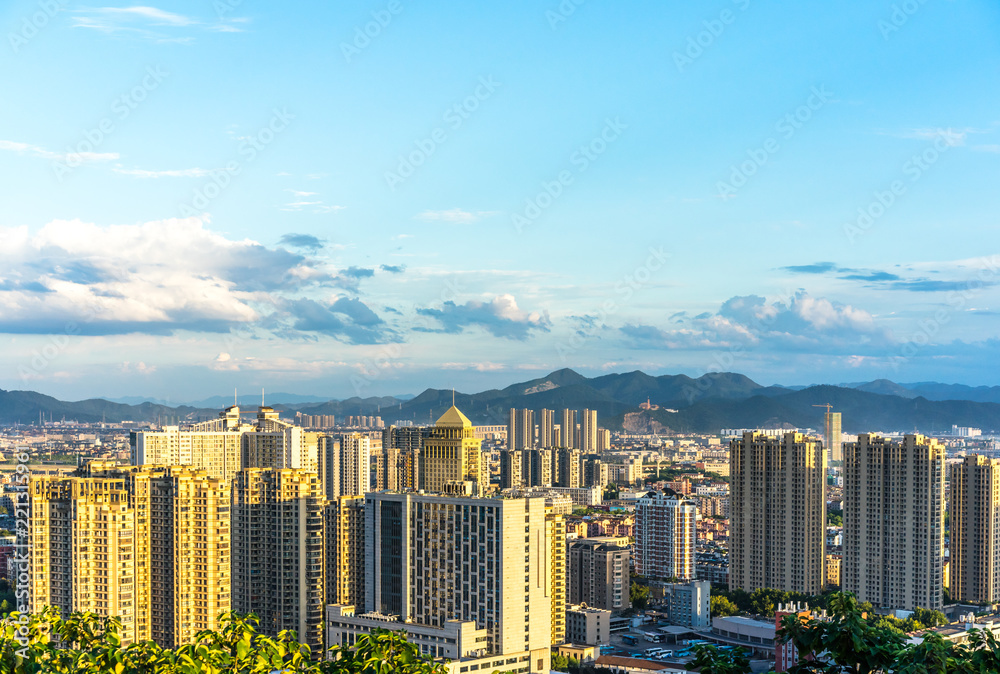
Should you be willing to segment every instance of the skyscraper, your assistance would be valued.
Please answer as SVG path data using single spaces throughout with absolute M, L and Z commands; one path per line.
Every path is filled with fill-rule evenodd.
M 500 451 L 500 489 L 520 488 L 527 485 L 525 478 L 524 471 L 531 450 L 509 450 L 505 449 Z
M 338 438 L 324 436 L 320 438 L 319 463 L 319 475 L 325 497 L 330 500 L 340 496 L 362 495 L 371 490 L 370 480 L 371 442 L 368 436 L 357 433 L 350 433 Z
M 950 595 L 954 601 L 982 604 L 1000 602 L 1000 461 L 976 455 L 965 457 L 962 463 L 950 465 Z
M 206 470 L 210 475 L 229 482 L 242 465 L 242 440 L 245 433 L 252 430 L 252 426 L 241 421 L 239 407 L 233 406 L 221 412 L 218 419 L 194 424 L 190 430 L 181 431 L 178 426 L 165 426 L 161 431 L 141 431 L 131 433 L 132 465 L 186 465 Z
M 366 496 L 365 527 L 367 558 L 365 588 L 367 609 L 423 625 L 443 627 L 448 620 L 472 620 L 487 631 L 486 653 L 493 654 L 548 650 L 551 642 L 551 549 L 544 498 L 488 499 L 413 494 L 373 493 Z
M 581 421 L 581 438 L 580 449 L 585 454 L 598 452 L 598 437 L 597 414 L 596 410 L 585 409 L 582 414 Z
M 481 453 L 481 440 L 477 439 L 471 421 L 453 405 L 437 421 L 425 440 L 420 465 L 422 476 L 420 487 L 429 492 L 442 493 L 463 483 L 472 483 L 473 494 L 484 494 L 489 488 L 489 468 Z
M 686 580 L 695 578 L 696 523 L 697 508 L 694 503 L 670 491 L 664 492 L 651 492 L 638 499 L 636 505 L 634 556 L 635 572 L 640 575 L 661 579 L 674 578 Z
M 67 477 L 33 477 L 29 486 L 31 515 L 32 601 L 34 612 L 47 605 L 58 606 L 64 615 L 74 611 L 89 611 L 104 616 L 120 616 L 123 628 L 122 637 L 125 642 L 151 640 L 168 649 L 191 641 L 200 630 L 219 629 L 219 615 L 231 608 L 229 483 L 186 466 L 135 468 L 94 461 Z
M 363 607 L 365 599 L 365 579 L 364 496 L 339 496 L 328 501 L 325 511 L 325 530 L 326 604 L 339 604 Z
M 238 473 L 233 483 L 232 544 L 233 610 L 243 613 L 253 612 L 260 617 L 259 632 L 273 637 L 283 630 L 295 630 L 300 642 L 308 644 L 315 653 L 323 644 L 324 570 L 324 497 L 316 473 L 298 469 L 271 469 L 249 468 Z
M 555 414 L 553 410 L 546 409 L 542 409 L 540 418 L 538 440 L 538 447 L 544 449 L 549 449 L 554 446 L 555 438 Z
M 730 511 L 731 515 L 729 588 L 751 591 L 761 587 L 815 594 L 821 593 L 825 585 L 825 543 L 826 521 L 825 484 L 825 455 L 821 443 L 797 433 L 787 433 L 781 438 L 748 432 L 730 444 L 731 485 L 730 490 Z
M 518 409 L 510 408 L 509 413 L 507 439 L 507 448 L 513 450 L 529 449 L 535 446 L 535 433 L 534 412 L 529 409 Z
M 839 462 L 843 461 L 843 455 L 841 413 L 828 412 L 824 415 L 825 426 L 824 431 L 824 446 L 827 451 L 827 457 L 828 461 Z
M 561 438 L 560 447 L 571 449 L 579 447 L 575 443 L 577 426 L 576 415 L 576 410 L 564 409 L 562 412 L 562 421 L 560 426 L 561 432 Z
M 856 443 L 845 443 L 843 500 L 844 518 L 843 589 L 855 594 L 860 602 L 870 601 L 875 607 L 909 610 L 919 607 L 939 610 L 942 606 L 945 447 L 935 440 L 919 435 L 906 435 L 902 442 L 862 433 Z

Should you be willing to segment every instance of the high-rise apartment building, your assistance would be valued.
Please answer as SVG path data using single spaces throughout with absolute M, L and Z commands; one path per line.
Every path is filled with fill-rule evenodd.
M 843 503 L 844 512 L 842 573 L 844 590 L 854 593 L 860 602 L 870 602 L 877 608 L 912 610 L 918 607 L 940 610 L 942 606 L 945 447 L 935 440 L 919 435 L 907 435 L 900 441 L 862 433 L 856 443 L 845 443 Z
M 299 639 L 317 653 L 323 644 L 324 568 L 324 499 L 319 479 L 315 473 L 299 469 L 271 469 L 249 468 L 238 473 L 233 483 L 232 550 L 233 610 L 243 613 L 253 612 L 260 617 L 259 632 L 274 637 L 282 630 L 295 630 Z
M 383 431 L 382 450 L 387 453 L 387 471 L 392 471 L 391 454 L 386 450 L 399 449 L 399 454 L 395 464 L 395 485 L 393 481 L 391 472 L 387 473 L 384 482 L 379 482 L 375 490 L 397 490 L 418 489 L 420 482 L 420 461 L 425 439 L 429 436 L 430 429 L 425 427 L 391 426 Z
M 140 431 L 131 433 L 132 465 L 185 465 L 206 470 L 211 475 L 229 482 L 242 466 L 242 449 L 243 435 L 254 427 L 241 421 L 239 407 L 233 406 L 221 412 L 218 419 L 196 424 L 189 430 L 182 431 L 178 426 L 166 426 L 158 431 Z
M 600 453 L 611 450 L 611 435 L 610 430 L 601 428 L 599 428 L 597 432 L 597 452 Z
M 481 452 L 481 440 L 477 439 L 471 421 L 453 405 L 437 421 L 425 440 L 420 465 L 422 476 L 420 487 L 429 492 L 442 493 L 464 483 L 471 483 L 472 494 L 483 494 L 489 489 L 489 466 Z
M 597 414 L 596 410 L 585 409 L 582 413 L 581 420 L 581 441 L 579 447 L 584 454 L 593 453 L 598 452 L 598 437 Z
M 629 562 L 629 552 L 627 548 L 599 540 L 591 539 L 579 539 L 569 543 L 567 568 L 568 586 L 567 603 L 575 605 L 584 604 L 588 606 L 619 613 L 631 607 L 629 592 L 630 585 Z
M 553 486 L 572 488 L 579 488 L 581 485 L 581 454 L 580 450 L 570 449 L 559 449 L 554 450 L 555 458 L 553 481 Z
M 693 502 L 671 492 L 650 492 L 637 500 L 635 514 L 634 566 L 637 574 L 653 578 L 689 580 L 695 578 L 695 560 L 697 507 Z
M 842 422 L 841 413 L 827 412 L 824 416 L 824 445 L 827 451 L 827 456 L 828 462 L 841 462 L 843 458 L 842 431 Z
M 333 499 L 339 496 L 363 495 L 371 490 L 371 441 L 369 437 L 360 433 L 350 433 L 338 438 L 324 436 L 319 439 L 319 474 L 324 496 L 328 499 Z
M 364 496 L 339 496 L 328 501 L 325 511 L 325 530 L 326 604 L 339 604 L 363 607 L 365 599 L 364 581 L 365 577 Z
M 730 497 L 729 588 L 750 591 L 761 587 L 815 594 L 821 593 L 825 585 L 825 543 L 826 521 L 825 484 L 826 461 L 822 443 L 798 433 L 787 433 L 781 437 L 773 437 L 748 431 L 741 439 L 732 440 L 730 447 L 731 480 Z
M 955 601 L 989 605 L 1000 600 L 1000 460 L 975 455 L 965 457 L 962 463 L 950 466 L 950 595 Z
M 565 409 L 562 412 L 562 418 L 560 427 L 561 433 L 561 441 L 558 446 L 570 449 L 579 448 L 579 444 L 575 444 L 577 424 L 575 410 Z
M 256 427 L 243 434 L 243 450 L 241 467 L 247 468 L 253 467 L 283 469 L 300 469 L 317 473 L 319 445 L 322 434 L 314 432 L 307 432 L 292 423 L 280 420 L 278 412 L 269 407 L 263 406 L 258 409 Z
M 258 408 L 256 424 L 242 422 L 240 407 L 232 406 L 221 412 L 218 419 L 194 424 L 184 431 L 177 426 L 165 426 L 161 431 L 142 431 L 131 433 L 132 465 L 185 465 L 206 470 L 209 475 L 230 482 L 238 471 L 245 467 L 280 468 L 299 468 L 316 472 L 318 468 L 318 448 L 321 434 L 306 431 L 290 422 L 282 421 L 272 408 L 264 406 Z
M 509 412 L 507 435 L 507 448 L 513 450 L 529 449 L 535 446 L 535 431 L 534 412 L 529 409 L 512 409 Z
M 524 473 L 525 466 L 528 459 L 530 450 L 502 450 L 500 453 L 500 489 L 507 489 L 516 488 L 527 486 Z
M 372 493 L 366 497 L 365 514 L 366 559 L 366 610 L 419 625 L 443 628 L 452 620 L 475 621 L 477 628 L 486 630 L 485 652 L 492 655 L 529 652 L 547 666 L 552 634 L 553 569 L 552 521 L 547 515 L 545 498 L 489 499 L 413 494 Z
M 151 640 L 168 649 L 192 641 L 199 631 L 219 629 L 219 615 L 231 609 L 230 548 L 230 485 L 204 471 L 183 466 L 138 468 L 118 467 L 106 462 L 92 462 L 68 477 L 41 476 L 32 478 L 29 488 L 31 517 L 32 603 L 34 612 L 47 605 L 58 606 L 64 615 L 78 610 L 122 618 L 124 642 Z
M 555 438 L 555 411 L 547 409 L 542 409 L 540 415 L 538 442 L 537 447 L 545 449 L 549 449 L 554 446 Z

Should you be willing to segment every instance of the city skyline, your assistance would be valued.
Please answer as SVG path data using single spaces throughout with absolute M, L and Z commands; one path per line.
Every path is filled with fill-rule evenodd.
M 1000 358 L 995 319 L 1000 254 L 989 246 L 1000 136 L 993 79 L 1000 53 L 993 39 L 1000 15 L 989 2 L 921 4 L 910 14 L 889 4 L 804 10 L 736 0 L 707 7 L 668 8 L 637 2 L 624 11 L 597 3 L 512 4 L 455 11 L 392 2 L 338 11 L 315 3 L 279 9 L 234 2 L 62 8 L 47 16 L 36 2 L 11 2 L 0 15 L 10 65 L 1 75 L 8 90 L 28 92 L 0 112 L 0 181 L 4 205 L 0 283 L 0 388 L 37 390 L 64 399 L 131 394 L 177 400 L 259 386 L 339 397 L 357 394 L 350 378 L 367 371 L 371 396 L 487 386 L 570 367 L 589 374 L 632 370 L 697 375 L 715 369 L 741 372 L 767 385 L 871 380 L 988 384 Z

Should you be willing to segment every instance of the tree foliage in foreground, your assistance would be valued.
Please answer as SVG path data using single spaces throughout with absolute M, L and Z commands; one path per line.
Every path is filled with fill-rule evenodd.
M 120 620 L 87 613 L 74 613 L 63 619 L 56 608 L 47 608 L 40 614 L 26 617 L 23 625 L 18 624 L 20 617 L 16 612 L 7 617 L 0 631 L 0 674 L 216 674 L 268 674 L 275 671 L 309 674 L 444 674 L 445 667 L 420 654 L 416 646 L 406 641 L 404 633 L 381 630 L 360 637 L 354 647 L 336 647 L 331 649 L 334 661 L 312 661 L 309 646 L 297 642 L 294 631 L 282 631 L 276 639 L 256 632 L 257 618 L 253 615 L 225 614 L 219 632 L 208 630 L 197 633 L 194 642 L 175 649 L 163 649 L 151 641 L 122 645 Z
M 919 643 L 910 643 L 906 635 L 896 629 L 886 629 L 882 617 L 871 614 L 850 593 L 836 593 L 827 598 L 827 620 L 805 619 L 793 614 L 784 617 L 776 636 L 779 643 L 793 643 L 799 654 L 799 662 L 788 670 L 792 674 L 984 674 L 1000 672 L 1000 642 L 988 631 L 972 630 L 967 644 L 953 644 L 934 632 L 925 633 Z M 735 651 L 725 652 L 710 646 L 697 648 L 695 665 L 704 674 L 750 674 L 749 663 Z M 933 617 L 928 613 L 920 616 L 926 620 Z

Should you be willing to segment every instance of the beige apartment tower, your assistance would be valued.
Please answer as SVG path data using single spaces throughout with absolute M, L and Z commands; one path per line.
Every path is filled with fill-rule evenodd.
M 900 441 L 867 434 L 860 434 L 856 443 L 845 443 L 843 505 L 844 512 L 842 577 L 844 590 L 854 593 L 860 602 L 870 602 L 877 608 L 912 610 L 919 607 L 940 610 L 942 606 L 943 567 L 943 540 L 945 447 L 935 440 L 919 435 L 907 435 Z
M 296 469 L 272 469 L 248 468 L 238 473 L 233 483 L 232 550 L 233 610 L 243 613 L 253 612 L 260 617 L 259 632 L 273 637 L 283 630 L 295 630 L 300 642 L 307 644 L 316 653 L 322 646 L 323 633 L 324 579 L 324 500 L 319 480 L 314 472 Z
M 758 588 L 768 588 L 819 595 L 825 587 L 825 543 L 826 521 L 825 483 L 826 461 L 822 443 L 798 433 L 786 433 L 780 438 L 749 431 L 730 445 L 731 484 L 730 489 L 730 512 L 731 516 L 729 586 L 731 590 L 740 589 L 752 591 Z
M 229 484 L 202 471 L 183 466 L 142 468 L 117 466 L 103 462 L 92 462 L 69 477 L 35 477 L 30 483 L 33 611 L 48 605 L 59 606 L 64 613 L 83 611 L 121 616 L 125 642 L 151 640 L 168 649 L 192 641 L 198 631 L 219 629 L 219 615 L 231 609 Z
M 824 444 L 827 450 L 827 456 L 828 462 L 841 462 L 843 458 L 842 431 L 842 418 L 840 413 L 827 412 L 824 416 Z
M 951 521 L 950 546 L 950 595 L 954 601 L 982 604 L 989 604 L 1000 601 L 1000 460 L 975 455 L 965 457 L 962 463 L 950 466 L 950 504 L 949 509 Z
M 364 583 L 365 579 L 364 496 L 341 496 L 327 501 L 325 513 L 325 530 L 326 604 L 352 605 L 359 607 L 364 606 L 365 592 Z

